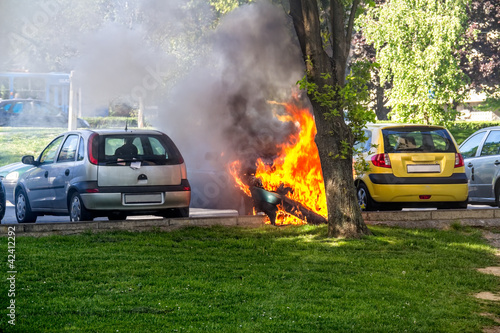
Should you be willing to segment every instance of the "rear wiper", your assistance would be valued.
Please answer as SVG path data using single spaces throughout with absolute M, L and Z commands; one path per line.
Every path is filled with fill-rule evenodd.
M 130 163 L 138 161 L 139 160 L 135 159 L 131 158 L 133 159 L 120 159 L 112 161 L 106 161 L 105 163 L 106 165 L 110 165 L 123 164 Z

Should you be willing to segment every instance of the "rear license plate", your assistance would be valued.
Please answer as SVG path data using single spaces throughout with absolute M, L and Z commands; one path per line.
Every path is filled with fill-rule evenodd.
M 407 172 L 410 173 L 439 173 L 441 172 L 439 164 L 408 164 L 407 167 Z
M 163 202 L 163 197 L 162 193 L 155 193 L 153 194 L 124 194 L 124 204 L 162 204 Z

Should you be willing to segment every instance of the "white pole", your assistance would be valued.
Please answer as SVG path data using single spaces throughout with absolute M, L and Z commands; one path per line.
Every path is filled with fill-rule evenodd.
M 144 104 L 143 97 L 140 97 L 139 102 L 138 119 L 138 128 L 143 128 L 144 126 Z
M 74 78 L 74 71 L 70 71 L 70 79 L 69 100 L 68 121 L 68 131 L 75 130 L 77 129 L 77 113 L 74 106 L 75 102 L 73 76 Z
M 81 87 L 79 87 L 78 92 L 78 117 L 82 118 L 82 94 Z

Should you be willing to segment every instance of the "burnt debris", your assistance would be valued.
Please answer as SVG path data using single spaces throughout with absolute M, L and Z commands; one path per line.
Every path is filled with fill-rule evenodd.
M 276 225 L 276 217 L 277 213 L 280 208 L 286 212 L 300 219 L 307 221 L 307 223 L 317 225 L 322 224 L 326 224 L 327 220 L 322 216 L 314 212 L 310 209 L 302 204 L 285 196 L 289 193 L 294 193 L 291 187 L 285 187 L 282 183 L 276 192 L 266 190 L 260 186 L 259 182 L 255 181 L 253 186 L 250 187 L 250 191 L 255 207 L 258 211 L 264 212 L 269 218 L 272 225 Z

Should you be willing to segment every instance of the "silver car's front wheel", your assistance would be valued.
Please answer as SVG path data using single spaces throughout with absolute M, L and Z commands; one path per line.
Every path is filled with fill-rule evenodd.
M 69 211 L 70 213 L 70 221 L 74 222 L 83 221 L 89 221 L 93 220 L 92 214 L 86 209 L 79 194 L 78 193 L 74 193 L 71 198 L 70 203 Z
M 35 222 L 37 218 L 37 216 L 36 215 L 32 213 L 30 205 L 25 191 L 20 189 L 16 196 L 15 205 L 16 216 L 18 223 L 26 223 Z

